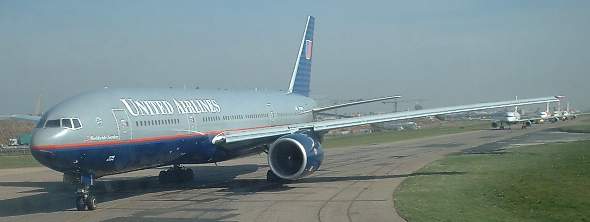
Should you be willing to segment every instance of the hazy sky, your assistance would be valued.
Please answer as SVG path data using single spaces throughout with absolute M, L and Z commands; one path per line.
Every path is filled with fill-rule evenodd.
M 33 112 L 36 99 L 42 93 L 45 108 L 78 93 L 103 87 L 169 87 L 249 89 L 258 87 L 273 90 L 283 90 L 287 88 L 307 14 L 316 16 L 316 29 L 312 78 L 312 96 L 316 98 L 363 98 L 400 94 L 406 97 L 425 99 L 425 106 L 439 106 L 511 99 L 516 95 L 522 98 L 566 94 L 577 108 L 590 108 L 590 102 L 586 96 L 590 79 L 590 1 L 488 1 L 300 1 L 178 1 L 50 1 L 0 0 L 0 114 Z

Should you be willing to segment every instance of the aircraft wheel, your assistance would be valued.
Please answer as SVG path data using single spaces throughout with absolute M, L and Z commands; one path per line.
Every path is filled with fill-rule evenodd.
M 84 202 L 88 209 L 89 210 L 91 211 L 96 209 L 97 207 L 96 203 L 96 199 L 94 195 L 90 194 L 89 194 Z
M 275 173 L 271 171 L 273 170 L 268 170 L 267 173 L 266 178 L 268 182 L 274 182 L 279 183 L 286 182 L 286 180 L 282 178 L 281 178 L 275 174 Z
M 184 182 L 187 182 L 192 180 L 194 176 L 193 170 L 188 168 L 181 171 L 180 172 L 180 180 Z
M 84 200 L 83 196 L 78 196 L 75 201 L 76 208 L 78 211 L 82 211 L 86 210 L 86 204 Z
M 158 178 L 160 183 L 170 183 L 171 179 L 170 173 L 166 170 L 164 171 L 160 171 Z

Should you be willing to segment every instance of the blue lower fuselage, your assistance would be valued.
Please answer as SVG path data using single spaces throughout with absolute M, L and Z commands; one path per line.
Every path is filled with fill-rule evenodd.
M 97 177 L 114 174 L 167 165 L 178 164 L 197 164 L 218 162 L 250 154 L 255 154 L 264 151 L 264 146 L 258 146 L 265 143 L 262 140 L 243 145 L 241 148 L 225 149 L 222 147 L 211 144 L 210 136 L 205 135 L 203 136 L 195 136 L 166 139 L 144 142 L 114 143 L 106 145 L 87 146 L 72 148 L 60 148 L 40 150 L 32 148 L 32 154 L 40 163 L 51 168 L 51 169 L 69 174 L 76 174 L 83 170 L 86 173 L 91 173 Z

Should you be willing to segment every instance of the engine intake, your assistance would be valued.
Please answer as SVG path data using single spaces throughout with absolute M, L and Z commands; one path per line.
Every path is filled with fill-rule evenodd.
M 324 153 L 318 140 L 306 133 L 300 133 L 298 132 L 281 137 L 271 144 L 268 154 L 268 161 L 271 169 L 279 178 L 290 180 L 295 180 L 309 175 L 319 169 L 324 157 Z

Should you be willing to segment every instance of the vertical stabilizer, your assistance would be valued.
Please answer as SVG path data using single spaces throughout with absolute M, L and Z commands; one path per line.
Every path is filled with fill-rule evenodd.
M 288 92 L 305 96 L 309 96 L 310 90 L 311 70 L 312 58 L 313 38 L 315 19 L 313 16 L 309 16 L 307 20 L 306 26 L 300 46 L 299 51 L 291 79 Z
M 42 108 L 42 95 L 39 95 L 33 115 L 38 116 L 39 116 L 43 114 L 42 111 L 43 111 Z
M 514 108 L 514 112 L 517 113 L 518 113 L 518 106 L 515 106 Z M 516 96 L 515 99 L 516 102 L 518 102 L 518 96 Z

